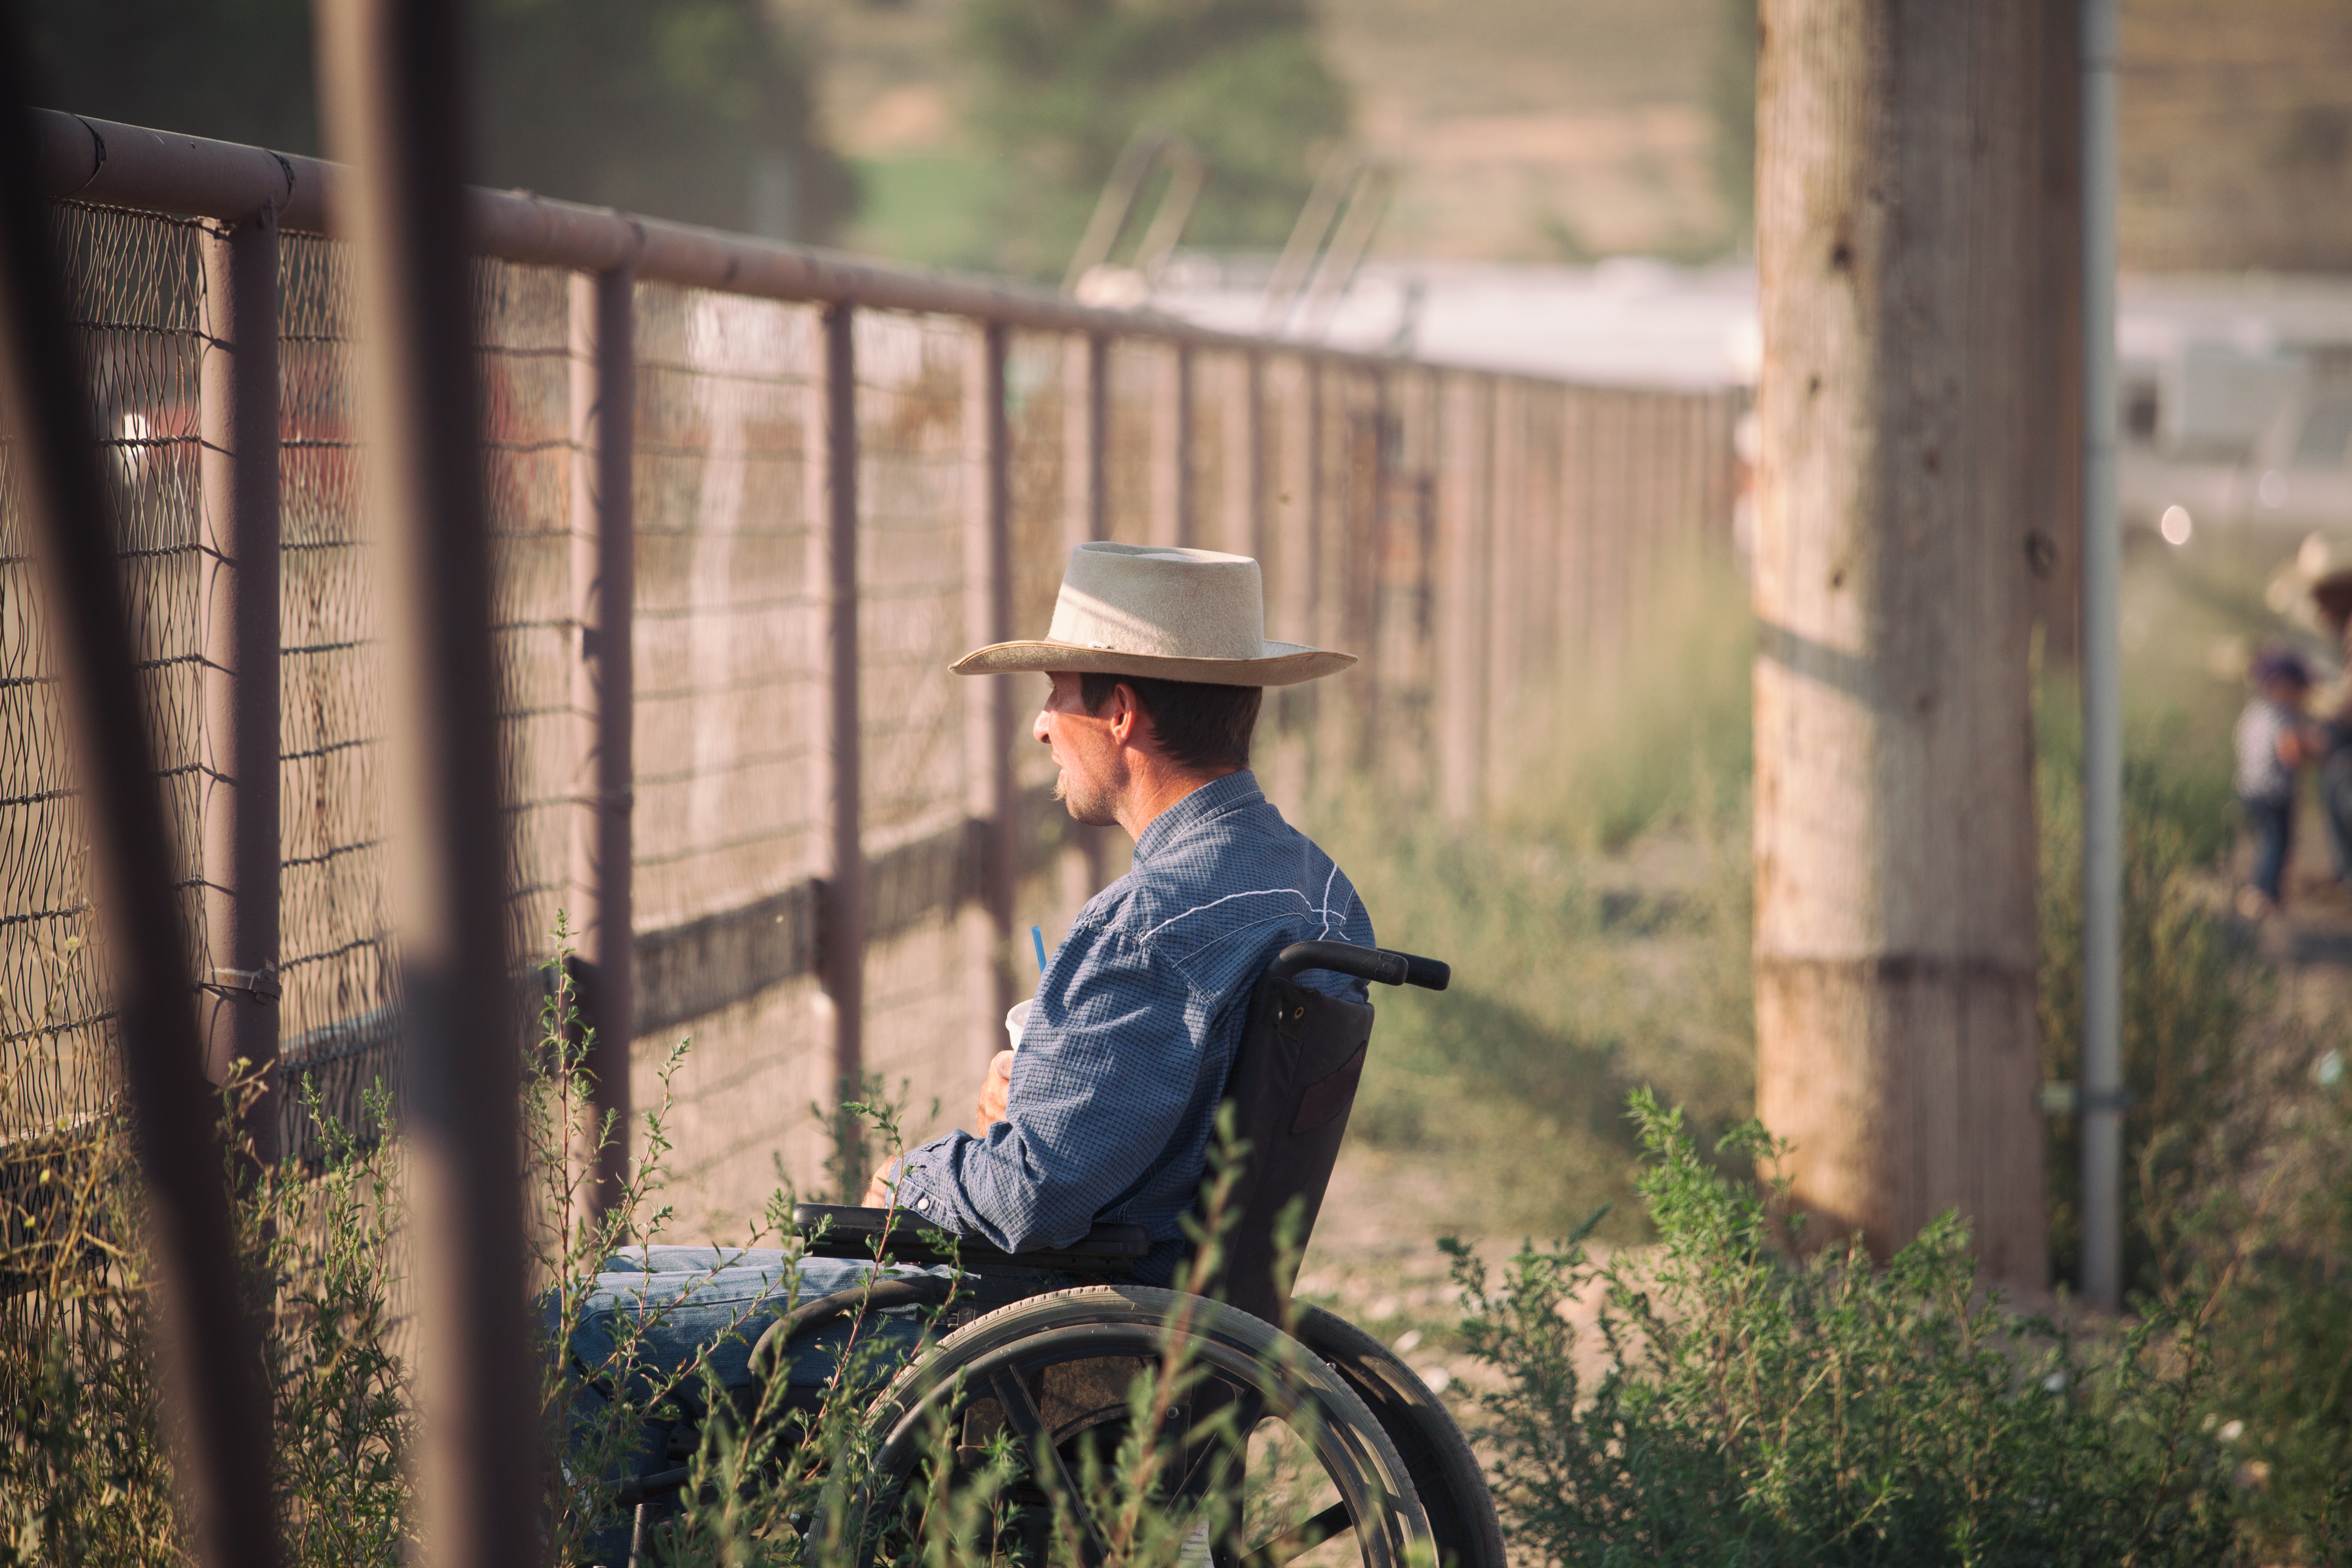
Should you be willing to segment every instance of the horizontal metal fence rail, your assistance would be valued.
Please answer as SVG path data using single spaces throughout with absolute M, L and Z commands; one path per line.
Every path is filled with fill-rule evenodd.
M 1729 553 L 1736 395 L 1590 387 L 1223 334 L 986 280 L 930 274 L 508 192 L 467 195 L 490 544 L 510 952 L 542 954 L 556 910 L 572 913 L 609 1106 L 629 1108 L 627 1041 L 691 1027 L 698 1040 L 677 1141 L 717 1187 L 819 1164 L 800 1110 L 864 1072 L 952 1089 L 983 1059 L 1027 949 L 1022 924 L 1063 918 L 1118 868 L 1119 845 L 1066 818 L 1007 682 L 958 682 L 943 667 L 961 647 L 1045 625 L 1069 546 L 1098 538 L 1231 549 L 1265 563 L 1269 636 L 1341 646 L 1363 657 L 1346 679 L 1269 694 L 1256 763 L 1288 812 L 1363 779 L 1457 820 L 1506 794 L 1556 688 L 1615 681 L 1665 575 L 1691 552 Z M 379 580 L 357 416 L 346 175 L 325 162 L 40 111 L 36 186 L 56 201 L 94 415 L 127 531 L 119 542 L 166 770 L 183 768 L 179 883 L 215 985 L 215 1055 L 266 1053 L 347 1118 L 393 1063 L 402 1013 L 392 963 Z M 111 1018 L 91 976 L 79 807 L 65 774 L 16 519 L 0 487 L 0 1152 L 14 1157 L 111 1102 Z M 275 842 L 251 784 L 256 738 L 278 735 Z M 250 353 L 275 321 L 276 488 L 258 466 L 274 411 Z M 289 1152 L 315 1152 L 290 1103 L 281 1121 Z M 199 570 L 226 563 L 237 592 L 199 591 Z M 275 241 L 275 289 L 256 287 L 264 231 Z
M 1263 347 L 1265 341 L 1214 331 L 1171 318 L 1083 306 L 1055 294 L 1017 285 L 879 264 L 835 253 L 549 198 L 532 193 L 474 188 L 467 193 L 468 239 L 477 253 L 515 262 L 601 273 L 628 268 L 639 279 L 761 298 L 955 316 L 1033 331 L 1144 336 L 1208 347 Z M 348 224 L 349 173 L 326 161 L 48 110 L 37 110 L 38 184 L 51 197 L 234 222 L 270 205 L 282 230 L 335 236 Z M 1292 346 L 1320 359 L 1376 364 L 1392 362 L 1320 346 Z

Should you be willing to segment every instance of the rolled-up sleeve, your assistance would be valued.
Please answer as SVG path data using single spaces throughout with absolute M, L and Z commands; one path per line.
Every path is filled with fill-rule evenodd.
M 1181 1130 L 1203 1069 L 1207 1019 L 1181 973 L 1115 927 L 1074 930 L 1044 976 L 1012 1068 L 1006 1120 L 980 1136 L 956 1131 L 908 1152 L 900 1183 L 900 1202 L 950 1229 L 1010 1251 L 1070 1245 L 1141 1184 Z

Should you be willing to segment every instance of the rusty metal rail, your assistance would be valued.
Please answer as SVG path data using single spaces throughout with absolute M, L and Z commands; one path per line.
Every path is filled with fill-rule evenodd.
M 636 278 L 775 300 L 953 315 L 1029 331 L 1152 337 L 1204 348 L 1258 349 L 1264 340 L 1216 331 L 1158 314 L 1086 307 L 1039 289 L 873 262 L 835 253 L 549 198 L 532 193 L 470 188 L 466 191 L 462 219 L 469 243 L 479 255 L 601 274 L 630 268 Z M 284 230 L 341 236 L 352 223 L 352 173 L 328 161 L 43 110 L 35 111 L 37 181 L 45 195 L 236 221 L 273 205 Z M 1285 344 L 1286 351 L 1339 363 L 1386 365 L 1393 360 L 1317 346 Z

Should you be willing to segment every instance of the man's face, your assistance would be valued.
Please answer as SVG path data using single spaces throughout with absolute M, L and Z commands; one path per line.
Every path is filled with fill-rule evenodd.
M 2273 678 L 2262 683 L 2261 690 L 2265 698 L 2274 703 L 2293 709 L 2302 709 L 2307 697 L 2307 689 L 2305 684 L 2289 679 Z
M 1127 777 L 1125 744 L 1134 726 L 1132 698 L 1127 687 L 1118 687 L 1099 715 L 1087 711 L 1078 674 L 1053 673 L 1049 694 L 1032 728 L 1035 739 L 1048 746 L 1060 773 L 1055 792 L 1076 822 L 1096 826 L 1116 824 L 1115 803 Z

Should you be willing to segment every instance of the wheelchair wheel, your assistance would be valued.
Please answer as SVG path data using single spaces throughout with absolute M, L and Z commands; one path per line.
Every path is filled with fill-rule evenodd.
M 1442 1563 L 1447 1568 L 1507 1568 L 1505 1548 L 1492 1497 L 1476 1457 L 1444 1404 L 1407 1365 L 1377 1339 L 1345 1320 L 1317 1307 L 1299 1307 L 1296 1337 L 1335 1370 L 1372 1412 L 1402 1458 L 1429 1519 Z
M 940 1490 L 939 1423 L 953 1426 L 961 1468 L 1001 1429 L 1030 1448 L 1061 1496 L 1076 1502 L 1080 1559 L 1092 1565 L 1108 1559 L 1115 1546 L 1078 1495 L 1087 1444 L 1108 1466 L 1128 1431 L 1131 1379 L 1158 1366 L 1172 1338 L 1203 1379 L 1187 1396 L 1190 1411 L 1229 1403 L 1248 1448 L 1237 1516 L 1213 1552 L 1228 1568 L 1406 1568 L 1409 1552 L 1433 1544 L 1430 1524 L 1407 1468 L 1376 1416 L 1330 1368 L 1280 1330 L 1237 1310 L 1152 1288 L 1120 1286 L 1067 1289 L 1009 1305 L 967 1325 L 900 1375 L 874 1411 L 879 1441 L 864 1510 L 871 1563 L 910 1486 L 923 1474 L 935 1499 Z M 1231 1475 L 1231 1454 L 1219 1447 L 1187 1452 L 1173 1434 L 1160 1438 L 1169 1496 L 1180 1513 L 1211 1474 Z M 1028 1506 L 1031 1556 L 1042 1562 L 1044 1491 L 1010 1500 Z M 1169 1326 L 1180 1308 L 1197 1313 L 1179 1329 Z

